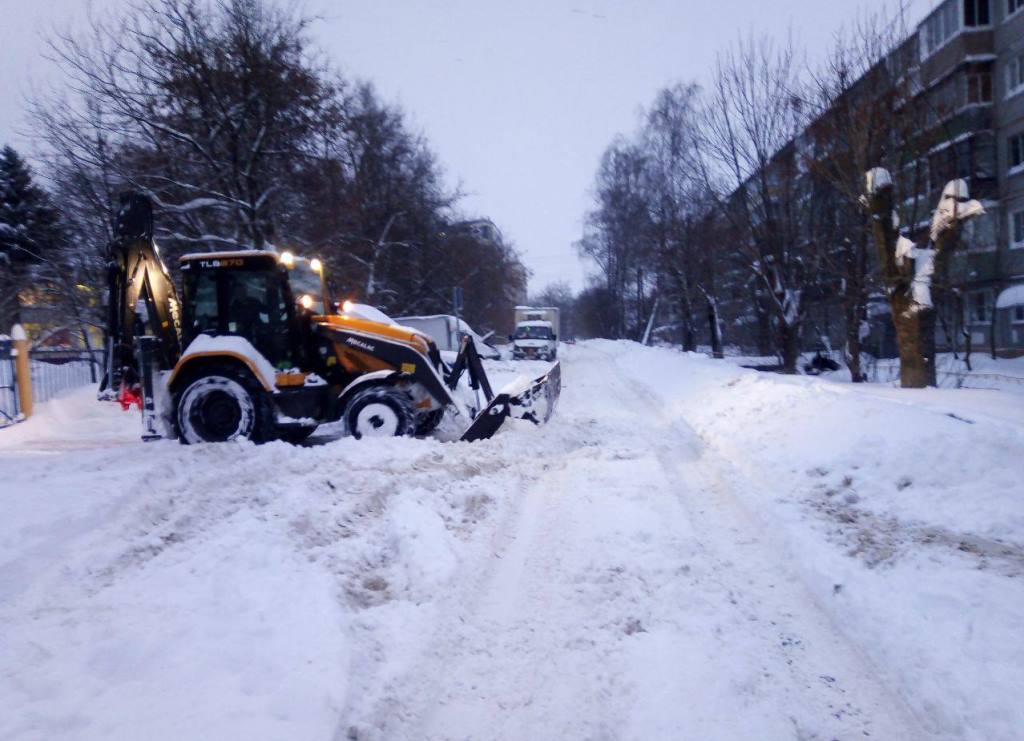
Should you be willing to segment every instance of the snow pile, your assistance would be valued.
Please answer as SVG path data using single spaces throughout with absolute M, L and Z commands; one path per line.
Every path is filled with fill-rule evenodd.
M 179 365 L 186 361 L 191 356 L 212 353 L 226 353 L 238 356 L 257 374 L 264 385 L 269 388 L 273 388 L 276 376 L 276 368 L 244 337 L 229 335 L 221 335 L 215 336 L 200 334 L 192 341 L 182 354 Z
M 904 391 L 758 373 L 707 358 L 627 343 L 591 342 L 565 348 L 564 389 L 555 419 L 541 428 L 515 419 L 494 439 L 471 444 L 412 439 L 332 440 L 309 446 L 229 444 L 182 447 L 175 442 L 139 443 L 138 416 L 93 400 L 90 388 L 45 405 L 38 416 L 0 434 L 0 667 L 0 738 L 35 739 L 185 738 L 414 740 L 423 739 L 624 739 L 858 738 L 1011 741 L 1024 725 L 1021 706 L 1024 606 L 1023 398 L 993 391 Z M 489 363 L 494 387 L 543 372 L 546 363 Z
M 514 495 L 544 471 L 541 466 L 508 466 L 507 455 L 530 462 L 559 454 L 561 445 L 536 435 L 506 436 L 470 446 L 411 439 L 374 440 L 371 444 L 346 438 L 318 446 L 229 444 L 186 447 L 172 441 L 138 443 L 138 416 L 96 401 L 93 386 L 44 406 L 40 414 L 0 437 L 0 467 L 5 515 L 0 524 L 0 644 L 0 739 L 131 739 L 144 727 L 147 738 L 328 739 L 347 736 L 349 724 L 369 713 L 391 677 L 413 661 L 435 626 L 436 600 L 489 552 L 481 521 L 500 516 Z
M 695 355 L 685 356 L 669 350 L 601 343 L 623 369 L 658 395 L 672 418 L 695 429 L 707 444 L 707 455 L 730 465 L 729 486 L 778 538 L 817 597 L 846 635 L 863 647 L 887 682 L 911 703 L 924 729 L 946 738 L 1013 739 L 1024 725 L 1024 711 L 1017 698 L 1024 679 L 1024 647 L 1019 638 L 1024 620 L 1024 424 L 1024 399 L 1004 392 L 976 390 L 899 390 L 757 373 Z

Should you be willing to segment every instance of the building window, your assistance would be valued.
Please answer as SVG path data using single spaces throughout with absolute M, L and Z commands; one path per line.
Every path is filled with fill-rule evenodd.
M 1024 248 L 1024 210 L 1011 213 L 1010 222 L 1010 240 L 1012 248 Z
M 1024 9 L 1024 0 L 1007 0 L 1007 16 L 1013 15 L 1015 13 L 1023 9 Z
M 973 138 L 972 143 L 972 162 L 974 170 L 972 177 L 980 180 L 996 178 L 998 172 L 995 139 L 989 132 L 983 132 Z
M 1009 159 L 1009 165 L 1011 172 L 1015 172 L 1020 169 L 1024 169 L 1024 133 L 1020 133 L 1010 137 L 1008 141 Z
M 997 234 L 997 214 L 990 210 L 984 214 L 967 222 L 963 231 L 964 242 L 970 251 L 992 251 L 996 250 Z
M 968 308 L 969 316 L 969 323 L 986 323 L 990 321 L 991 317 L 991 297 L 989 292 L 985 291 L 977 291 L 969 294 L 969 304 Z
M 947 0 L 947 2 L 937 10 L 922 23 L 921 30 L 921 43 L 924 58 L 929 56 L 956 34 L 960 31 L 959 0 Z
M 989 0 L 964 0 L 964 21 L 966 27 L 985 26 L 990 25 Z
M 1012 58 L 1008 61 L 1006 70 L 1007 82 L 1007 96 L 1013 95 L 1024 90 L 1024 52 Z M 1020 1 L 1024 4 L 1024 0 Z
M 967 100 L 968 104 L 988 103 L 992 102 L 992 81 L 990 71 L 986 70 L 984 71 L 974 72 L 967 74 Z
M 1018 304 L 1013 307 L 1012 321 L 1015 323 L 1024 323 L 1024 304 Z

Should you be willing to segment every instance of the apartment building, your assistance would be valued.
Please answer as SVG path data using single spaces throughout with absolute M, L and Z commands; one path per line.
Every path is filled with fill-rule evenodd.
M 915 108 L 913 141 L 902 148 L 912 153 L 896 176 L 902 222 L 916 239 L 925 232 L 944 184 L 955 177 L 967 180 L 972 196 L 984 202 L 986 214 L 966 225 L 961 245 L 949 263 L 949 275 L 937 276 L 937 282 L 958 290 L 946 293 L 936 337 L 940 349 L 963 349 L 968 338 L 974 351 L 994 351 L 1003 356 L 1024 355 L 1024 0 L 946 0 L 926 16 L 890 56 L 851 86 L 852 97 L 878 95 L 883 85 L 903 85 Z M 725 276 L 726 292 L 723 297 L 734 340 L 745 346 L 768 347 L 765 333 L 771 331 L 762 313 L 751 311 L 752 286 L 746 275 Z M 805 348 L 828 343 L 842 347 L 844 320 L 839 293 L 822 284 L 815 296 L 806 295 L 809 312 L 804 334 Z M 889 357 L 897 352 L 886 300 L 880 294 L 868 305 L 866 351 Z M 772 162 L 786 172 L 794 146 L 800 157 L 812 156 L 816 128 L 828 129 L 828 111 Z
M 928 107 L 928 123 L 939 136 L 939 142 L 930 150 L 925 165 L 929 203 L 934 203 L 944 182 L 956 176 L 967 180 L 973 195 L 985 204 L 987 215 L 967 225 L 961 250 L 953 259 L 949 281 L 963 290 L 963 317 L 958 317 L 976 349 L 993 349 L 1004 355 L 1024 355 L 1024 0 L 945 0 L 922 21 L 908 44 L 915 46 L 919 62 L 915 74 Z M 949 323 L 939 331 L 940 347 L 951 343 Z

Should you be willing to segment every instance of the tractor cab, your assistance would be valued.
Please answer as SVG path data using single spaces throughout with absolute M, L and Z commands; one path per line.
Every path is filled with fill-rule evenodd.
M 193 254 L 181 258 L 181 269 L 183 278 L 182 337 L 184 348 L 201 335 L 219 336 L 232 335 L 244 338 L 277 369 L 305 366 L 310 314 L 329 304 L 319 261 L 295 257 L 289 253 L 247 251 L 242 252 Z

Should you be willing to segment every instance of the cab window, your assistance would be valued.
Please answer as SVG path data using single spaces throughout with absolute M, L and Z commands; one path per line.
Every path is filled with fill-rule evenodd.
M 250 271 L 241 270 L 221 272 L 223 299 L 226 310 L 226 332 L 247 338 L 274 366 L 290 364 L 290 352 L 288 307 L 279 276 L 273 271 Z
M 215 275 L 207 273 L 185 275 L 185 292 L 186 302 L 185 311 L 191 338 L 206 332 L 219 332 L 218 323 L 217 288 Z

